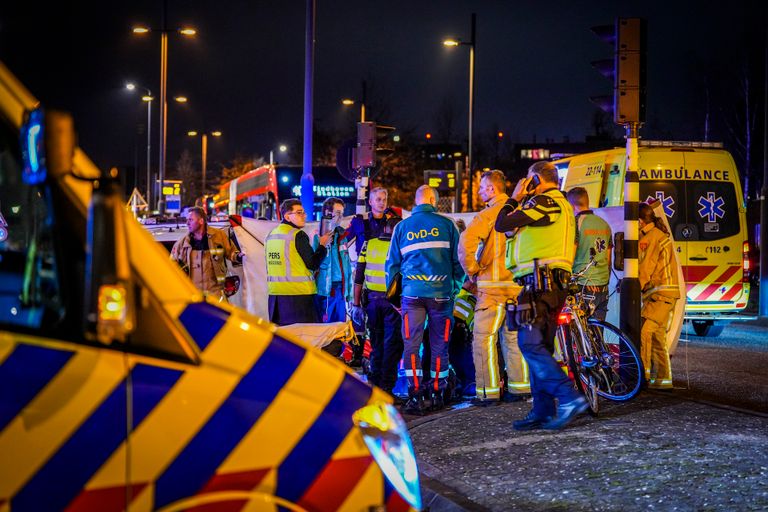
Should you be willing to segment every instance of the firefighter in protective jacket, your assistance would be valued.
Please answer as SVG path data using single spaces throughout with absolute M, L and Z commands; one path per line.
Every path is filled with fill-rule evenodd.
M 188 275 L 198 289 L 207 295 L 226 301 L 224 293 L 224 284 L 227 272 L 226 260 L 236 263 L 242 263 L 244 254 L 238 251 L 225 232 L 207 225 L 207 216 L 202 208 L 194 207 L 189 210 L 187 221 L 189 233 L 175 242 L 170 255 L 171 259 L 177 262 Z
M 641 233 L 638 245 L 639 249 L 639 267 L 638 272 L 642 295 L 641 357 L 645 370 L 645 377 L 650 387 L 658 389 L 672 389 L 672 376 L 668 348 L 666 344 L 666 334 L 671 315 L 680 296 L 678 282 L 677 270 L 674 262 L 673 245 L 665 226 L 655 215 L 651 206 L 641 202 L 639 210 L 639 222 Z
M 468 276 L 477 286 L 477 303 L 474 311 L 473 348 L 477 403 L 483 405 L 498 403 L 501 395 L 497 342 L 499 338 L 507 375 L 507 389 L 504 396 L 507 401 L 519 400 L 523 395 L 529 393 L 528 368 L 518 347 L 517 332 L 507 328 L 505 321 L 507 300 L 515 299 L 521 290 L 520 286 L 513 281 L 511 272 L 505 267 L 505 235 L 494 228 L 497 216 L 507 200 L 505 176 L 500 170 L 483 172 L 480 183 L 479 196 L 487 204 L 486 208 L 477 214 L 467 228 L 461 235 L 458 253 L 461 264 Z

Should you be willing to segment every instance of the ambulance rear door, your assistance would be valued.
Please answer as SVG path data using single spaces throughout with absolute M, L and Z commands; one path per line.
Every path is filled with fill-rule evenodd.
M 678 228 L 676 239 L 687 241 L 687 258 L 684 269 L 686 274 L 688 302 L 687 313 L 711 313 L 732 312 L 745 307 L 748 291 L 744 289 L 742 262 L 742 245 L 746 238 L 744 206 L 736 168 L 729 154 L 720 150 L 700 150 L 684 153 L 685 165 L 689 178 L 686 182 L 686 223 Z

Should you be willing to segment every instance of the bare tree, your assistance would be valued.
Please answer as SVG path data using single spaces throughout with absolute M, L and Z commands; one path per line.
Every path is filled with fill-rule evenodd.
M 756 93 L 751 86 L 749 67 L 745 64 L 741 68 L 737 92 L 733 108 L 726 111 L 721 109 L 726 127 L 734 143 L 734 151 L 744 164 L 742 171 L 744 185 L 743 190 L 745 198 L 749 197 L 752 168 L 751 154 L 753 149 L 752 142 L 756 122 L 757 112 L 750 97 Z

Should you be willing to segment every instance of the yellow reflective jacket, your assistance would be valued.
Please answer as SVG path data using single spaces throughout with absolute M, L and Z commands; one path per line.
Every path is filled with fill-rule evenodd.
M 669 236 L 652 224 L 647 224 L 641 231 L 641 236 L 638 243 L 639 247 L 639 267 L 638 271 L 641 290 L 644 298 L 654 294 L 658 294 L 671 298 L 680 298 L 678 276 L 674 256 L 674 246 Z
M 266 239 L 265 247 L 267 268 L 268 295 L 309 295 L 317 293 L 313 272 L 308 269 L 296 248 L 296 236 L 300 230 L 286 223 L 281 223 L 269 233 Z
M 458 251 L 459 260 L 467 275 L 476 279 L 478 308 L 483 309 L 496 306 L 499 302 L 504 302 L 509 298 L 517 297 L 521 288 L 513 280 L 512 274 L 505 265 L 505 246 L 506 238 L 504 234 L 495 230 L 494 225 L 500 211 L 508 199 L 507 194 L 499 194 L 490 201 L 485 209 L 477 213 L 464 232 L 460 235 Z

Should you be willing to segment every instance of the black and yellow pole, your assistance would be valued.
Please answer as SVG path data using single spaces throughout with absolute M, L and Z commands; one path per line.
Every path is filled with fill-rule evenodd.
M 641 326 L 640 309 L 640 303 L 641 293 L 639 281 L 639 251 L 638 247 L 639 233 L 639 224 L 638 220 L 639 208 L 639 167 L 638 132 L 640 124 L 634 122 L 625 124 L 626 132 L 626 166 L 624 196 L 624 275 L 621 285 L 620 302 L 621 306 L 620 325 L 621 330 L 629 336 L 639 349 L 640 343 L 640 330 Z

